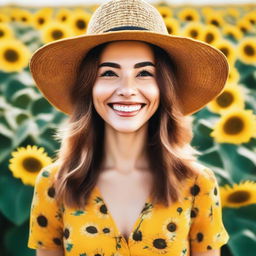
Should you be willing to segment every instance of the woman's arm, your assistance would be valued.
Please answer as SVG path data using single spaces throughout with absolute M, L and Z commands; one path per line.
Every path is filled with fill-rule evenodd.
M 193 252 L 192 250 L 191 255 L 192 256 L 220 256 L 220 249 L 214 249 L 216 250 L 212 250 L 205 252 Z
M 37 249 L 36 252 L 36 256 L 64 256 L 64 252 L 62 248 L 62 250 L 53 250 L 41 249 Z

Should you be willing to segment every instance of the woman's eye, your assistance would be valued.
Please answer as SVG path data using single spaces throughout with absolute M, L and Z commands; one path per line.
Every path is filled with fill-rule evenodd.
M 105 74 L 112 74 L 110 73 L 114 74 L 115 74 L 115 73 L 109 70 L 107 71 L 106 71 L 99 76 L 109 76 L 107 75 Z
M 145 73 L 149 75 L 149 76 L 153 76 L 151 73 L 145 70 L 143 70 L 139 73 L 141 74 L 144 73 L 145 75 Z
M 115 74 L 116 75 L 113 71 L 109 70 L 107 71 L 106 71 L 100 75 L 101 77 L 104 76 L 111 76 L 111 74 Z M 149 72 L 145 70 L 143 70 L 138 74 L 145 74 L 151 76 L 152 76 L 154 75 Z M 146 75 L 141 75 L 144 76 Z

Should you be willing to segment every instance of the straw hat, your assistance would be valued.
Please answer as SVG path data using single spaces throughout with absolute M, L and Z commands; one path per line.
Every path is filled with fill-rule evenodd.
M 99 6 L 92 15 L 88 25 L 86 33 L 83 35 L 66 38 L 49 43 L 41 47 L 34 52 L 29 64 L 31 72 L 37 86 L 47 100 L 60 111 L 69 115 L 72 113 L 72 105 L 70 99 L 70 92 L 77 75 L 77 68 L 88 51 L 99 44 L 111 41 L 122 40 L 138 40 L 150 43 L 160 47 L 166 51 L 175 63 L 177 67 L 176 78 L 178 82 L 178 97 L 181 103 L 183 115 L 191 114 L 202 108 L 221 93 L 223 89 L 229 73 L 229 68 L 227 60 L 224 54 L 219 50 L 204 42 L 186 37 L 176 36 L 169 34 L 164 21 L 161 15 L 155 7 L 143 0 L 112 0 L 104 3 Z

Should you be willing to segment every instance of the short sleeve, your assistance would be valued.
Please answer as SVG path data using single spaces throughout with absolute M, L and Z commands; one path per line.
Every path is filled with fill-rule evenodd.
M 55 198 L 55 190 L 53 185 L 55 170 L 53 163 L 41 169 L 39 173 L 36 178 L 33 197 L 30 212 L 29 236 L 28 241 L 28 247 L 34 249 L 62 249 L 63 233 L 62 213 L 61 209 L 57 204 Z
M 222 218 L 222 211 L 221 202 L 218 183 L 214 173 L 211 169 L 205 167 L 197 177 L 194 184 L 191 188 L 191 192 L 193 196 L 193 205 L 191 211 L 191 222 L 189 235 L 190 243 L 190 247 L 192 252 L 205 252 L 210 250 L 219 249 L 223 245 L 227 243 L 229 239 L 229 236 L 224 226 Z

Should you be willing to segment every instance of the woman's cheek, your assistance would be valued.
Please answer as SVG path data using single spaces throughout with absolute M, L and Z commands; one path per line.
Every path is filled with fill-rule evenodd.
M 145 88 L 143 92 L 145 96 L 146 97 L 151 101 L 158 101 L 159 99 L 160 92 L 158 86 L 155 84 L 150 84 L 152 85 L 148 85 L 146 89 Z

